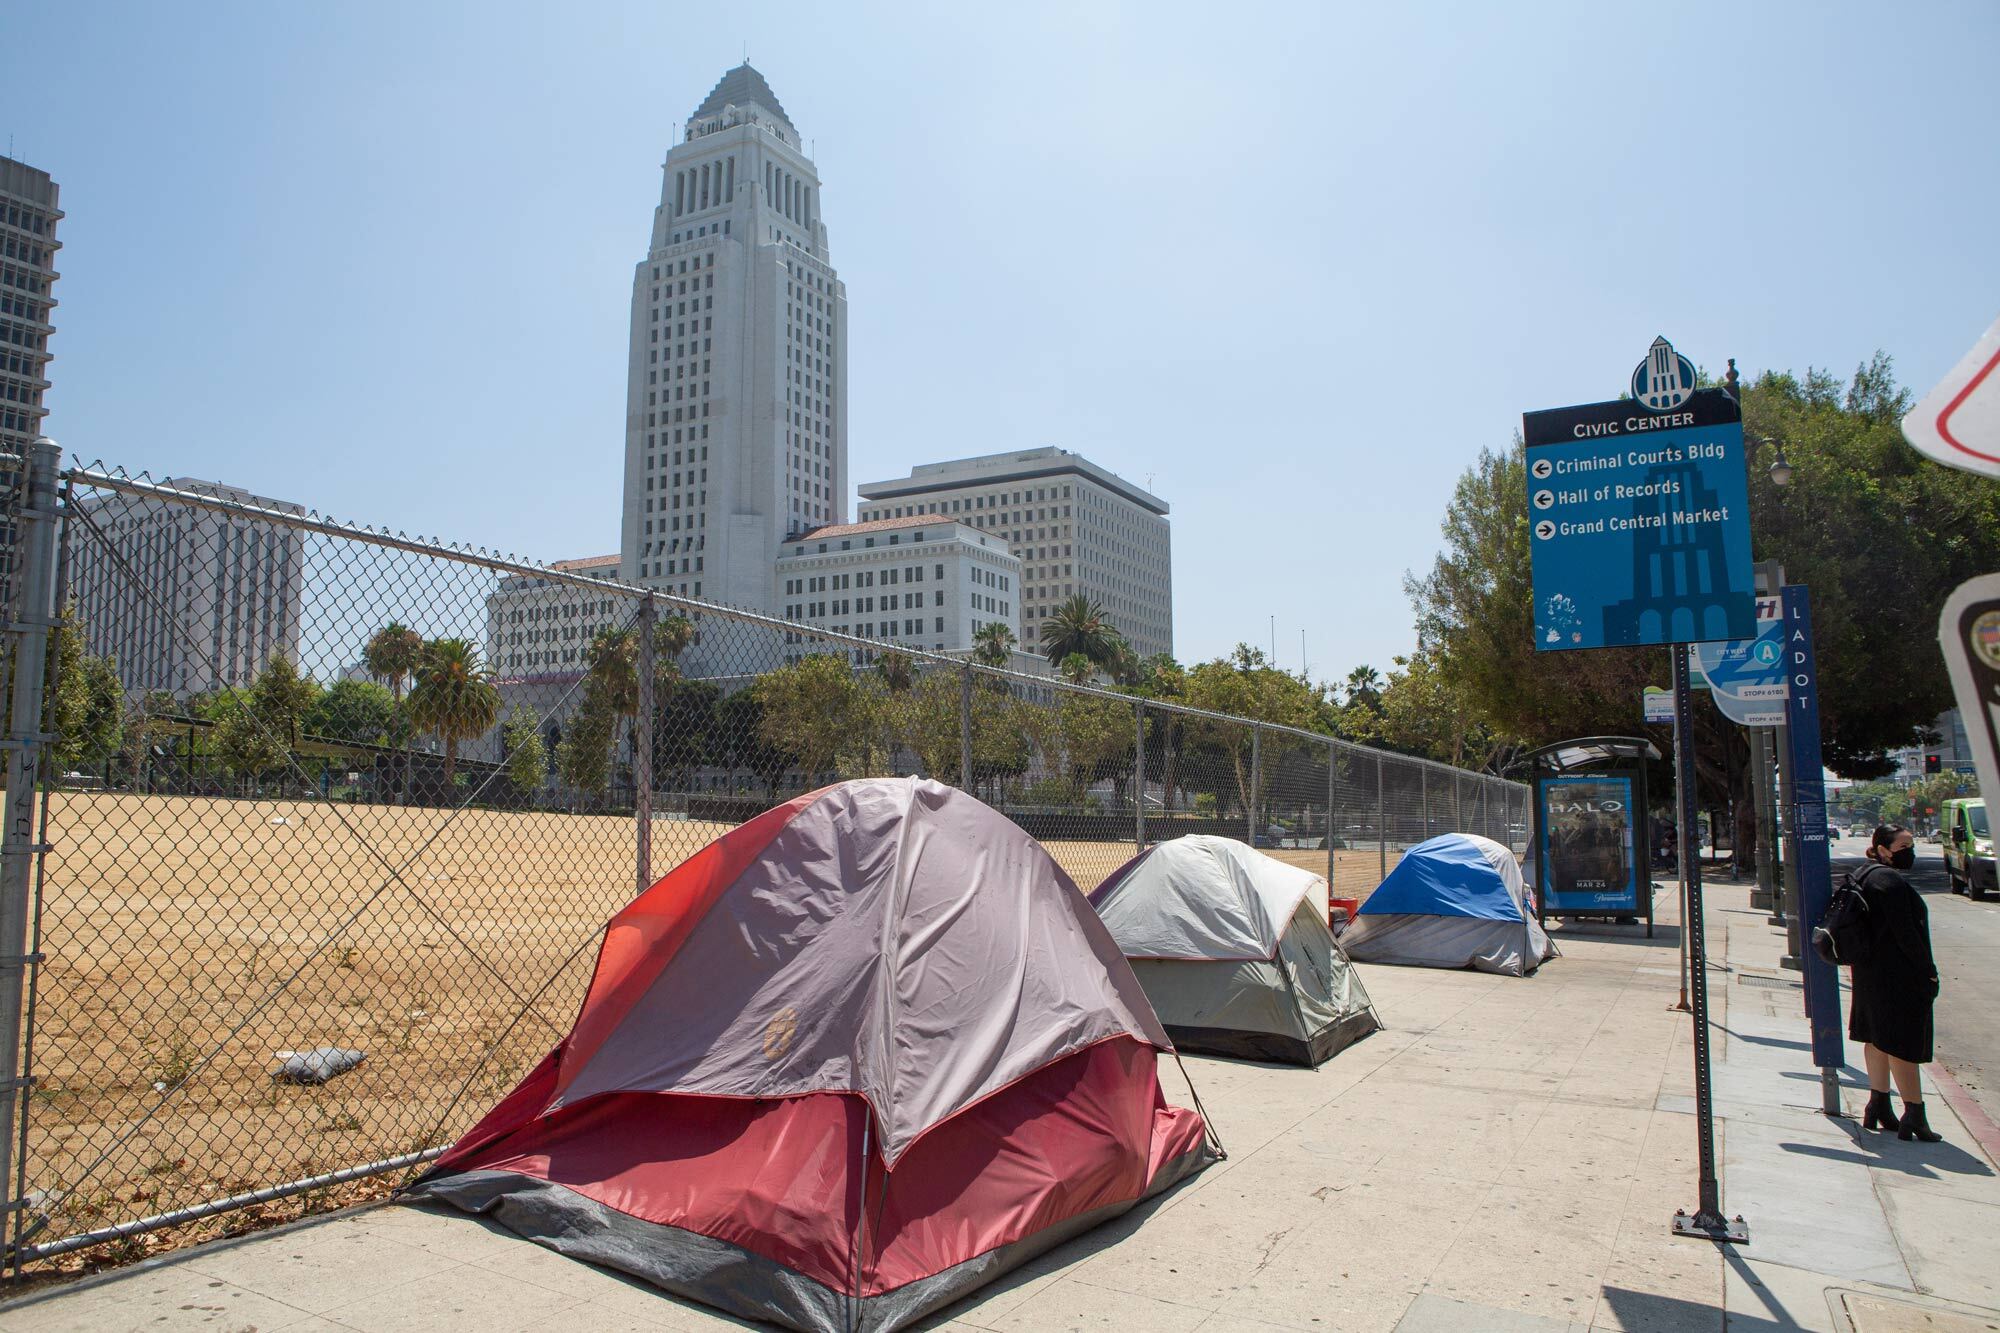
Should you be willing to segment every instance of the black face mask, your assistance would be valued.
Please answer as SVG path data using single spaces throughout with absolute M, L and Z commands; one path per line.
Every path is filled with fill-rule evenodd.
M 1909 870 L 1914 866 L 1915 858 L 1914 848 L 1906 847 L 1892 853 L 1888 859 L 1888 864 L 1899 871 Z

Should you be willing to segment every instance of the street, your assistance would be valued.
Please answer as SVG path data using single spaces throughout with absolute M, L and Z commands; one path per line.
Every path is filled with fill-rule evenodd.
M 2000 1024 L 1995 1021 L 2000 1011 L 2000 899 L 1979 903 L 1949 892 L 1939 845 L 1919 840 L 1917 865 L 1908 878 L 1924 894 L 1929 911 L 1933 950 L 1941 976 L 1941 992 L 1936 1009 L 1936 1057 L 1977 1100 L 1990 1117 L 2000 1123 Z M 1835 873 L 1859 865 L 1869 840 L 1864 836 L 1838 839 L 1832 846 Z

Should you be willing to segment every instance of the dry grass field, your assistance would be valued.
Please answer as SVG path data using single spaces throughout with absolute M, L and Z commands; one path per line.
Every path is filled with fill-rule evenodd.
M 33 1239 L 42 1241 L 224 1196 L 448 1142 L 511 1087 L 565 1032 L 587 981 L 601 924 L 634 893 L 630 818 L 60 792 L 52 796 L 42 922 L 44 954 L 34 1039 L 28 1180 L 48 1218 Z M 318 1088 L 273 1082 L 279 1052 L 321 1046 L 365 1050 L 361 1067 Z M 1132 855 L 1131 843 L 1056 842 L 1045 845 L 1084 890 Z M 698 850 L 729 826 L 660 818 L 653 837 L 656 874 Z M 1378 856 L 1341 851 L 1335 894 L 1357 898 L 1377 881 Z M 127 1245 L 122 1256 L 256 1222 L 252 1211 Z M 293 1212 L 393 1186 L 399 1175 L 273 1208 Z M 1324 851 L 1276 851 L 1279 857 L 1324 873 Z

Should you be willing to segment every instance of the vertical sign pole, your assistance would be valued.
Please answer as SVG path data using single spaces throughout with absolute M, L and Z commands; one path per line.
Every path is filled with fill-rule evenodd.
M 1698 1208 L 1692 1216 L 1678 1209 L 1670 1226 L 1674 1234 L 1747 1244 L 1748 1230 L 1740 1216 L 1731 1222 L 1722 1216 L 1715 1150 L 1701 872 L 1695 857 L 1698 848 L 1697 817 L 1699 812 L 1693 746 L 1689 653 L 1686 643 L 1672 646 L 1674 668 L 1677 806 L 1680 814 L 1678 836 L 1687 901 L 1683 927 L 1688 943 L 1699 1163 Z
M 1776 908 L 1774 859 L 1771 778 L 1773 765 L 1771 751 L 1771 733 L 1768 727 L 1753 727 L 1749 731 L 1752 753 L 1753 804 L 1757 844 L 1755 857 L 1757 884 L 1752 907 L 1770 912 Z
M 1808 589 L 1800 585 L 1783 589 L 1786 664 L 1789 671 L 1787 713 L 1791 755 L 1787 815 L 1789 856 L 1795 867 L 1798 897 L 1793 905 L 1791 927 L 1797 940 L 1824 918 L 1830 900 L 1831 884 L 1814 654 Z M 1804 976 L 1806 1006 L 1811 1028 L 1814 1062 L 1820 1068 L 1824 1114 L 1841 1116 L 1838 1071 L 1845 1061 L 1836 970 L 1808 947 L 1799 950 Z
M 1679 809 L 1676 818 L 1677 889 L 1682 921 L 1680 944 L 1680 994 L 1677 1004 L 1670 1007 L 1673 1011 L 1690 1012 L 1690 918 L 1688 884 L 1689 856 L 1684 824 L 1685 810 Z M 1685 772 L 1692 769 L 1691 761 L 1684 770 L 1682 759 L 1683 730 L 1680 698 L 1676 693 L 1673 738 L 1673 759 L 1678 804 Z M 1673 650 L 1677 663 L 1685 649 L 1677 646 Z

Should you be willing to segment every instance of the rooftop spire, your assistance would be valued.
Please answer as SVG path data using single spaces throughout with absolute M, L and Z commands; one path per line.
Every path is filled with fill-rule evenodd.
M 764 76 L 746 62 L 728 70 L 693 113 L 693 120 L 717 113 L 730 105 L 742 106 L 755 103 L 772 112 L 783 125 L 796 135 L 796 128 L 789 119 Z

